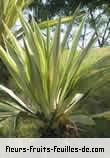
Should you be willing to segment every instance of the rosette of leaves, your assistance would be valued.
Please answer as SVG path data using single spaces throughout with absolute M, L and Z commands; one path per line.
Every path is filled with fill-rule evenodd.
M 109 72 L 110 66 L 105 64 L 104 63 L 105 58 L 97 58 L 91 57 L 90 49 L 92 45 L 96 39 L 93 35 L 84 50 L 79 51 L 77 50 L 80 37 L 82 29 L 84 24 L 85 18 L 83 18 L 81 23 L 77 29 L 73 34 L 73 38 L 70 50 L 65 49 L 66 44 L 75 19 L 79 11 L 76 11 L 73 16 L 69 25 L 68 26 L 62 41 L 61 40 L 61 17 L 59 20 L 54 36 L 50 38 L 49 22 L 47 22 L 47 34 L 45 37 L 38 25 L 33 19 L 31 24 L 25 21 L 20 12 L 18 12 L 24 34 L 23 41 L 24 46 L 22 48 L 14 35 L 5 23 L 3 24 L 7 35 L 7 38 L 4 37 L 5 49 L 0 45 L 0 56 L 22 93 L 26 98 L 30 100 L 30 104 L 28 105 L 25 100 L 20 99 L 13 91 L 6 87 L 0 84 L 0 91 L 6 93 L 10 99 L 0 99 L 0 115 L 1 121 L 7 118 L 12 118 L 13 122 L 13 128 L 10 130 L 16 130 L 17 125 L 20 114 L 31 117 L 37 120 L 41 126 L 40 129 L 40 133 L 39 137 L 60 137 L 65 132 L 72 129 L 73 134 L 75 131 L 75 136 L 77 136 L 78 130 L 76 123 L 80 123 L 90 125 L 94 125 L 94 121 L 91 115 L 83 113 L 82 108 L 82 102 L 90 92 L 94 90 L 107 80 L 108 81 Z M 62 128 L 63 133 L 58 132 L 58 128 Z M 100 74 L 102 76 L 99 78 Z M 108 60 L 109 54 L 107 58 Z

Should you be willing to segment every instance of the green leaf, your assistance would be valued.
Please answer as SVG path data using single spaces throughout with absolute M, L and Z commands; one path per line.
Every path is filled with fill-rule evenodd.
M 15 116 L 19 113 L 17 112 L 0 112 L 0 118 L 6 118 Z
M 3 26 L 3 25 L 2 21 L 3 22 L 9 27 L 7 28 L 12 28 L 16 22 L 16 21 L 18 18 L 18 13 L 16 7 L 18 7 L 20 11 L 23 9 L 33 1 L 29 0 L 7 0 L 3 1 L 5 0 L 0 0 L 0 43 L 3 44 L 2 40 L 2 36 L 3 32 L 7 37 L 7 35 Z
M 15 112 L 19 111 L 18 112 L 23 110 L 17 105 L 15 104 L 17 103 L 7 101 L 5 100 L 0 100 L 0 112 Z
M 92 115 L 92 118 L 95 118 L 93 119 L 98 118 L 104 118 L 110 120 L 110 111 L 106 111 L 108 112 L 99 113 Z
M 82 114 L 78 115 L 74 115 L 69 118 L 75 122 L 80 123 L 86 125 L 95 125 L 95 122 L 92 118 L 92 117 L 85 115 Z
M 17 97 L 12 90 L 9 89 L 2 85 L 0 85 L 0 90 L 4 91 L 6 93 L 16 102 L 17 102 L 20 107 L 26 111 L 31 113 L 34 114 L 33 110 L 32 112 L 31 110 L 32 109 L 28 108 L 29 107 L 25 105 L 20 98 Z

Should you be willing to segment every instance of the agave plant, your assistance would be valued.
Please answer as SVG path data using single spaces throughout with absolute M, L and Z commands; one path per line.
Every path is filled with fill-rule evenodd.
M 84 98 L 93 90 L 103 82 L 108 75 L 109 65 L 100 64 L 102 60 L 101 58 L 96 59 L 90 58 L 89 50 L 96 39 L 94 36 L 92 37 L 85 48 L 81 51 L 77 50 L 80 37 L 82 29 L 84 24 L 85 18 L 82 18 L 82 21 L 78 28 L 76 32 L 73 33 L 74 37 L 70 49 L 68 50 L 65 48 L 68 38 L 70 32 L 72 28 L 73 23 L 76 18 L 78 11 L 76 11 L 73 16 L 62 41 L 61 40 L 61 18 L 60 18 L 53 38 L 51 40 L 50 35 L 49 25 L 47 21 L 47 36 L 44 36 L 37 23 L 33 19 L 31 24 L 25 21 L 20 12 L 19 11 L 19 16 L 24 33 L 23 42 L 24 46 L 22 47 L 19 43 L 14 35 L 5 23 L 3 24 L 7 35 L 7 39 L 3 36 L 5 46 L 5 50 L 1 45 L 0 48 L 0 56 L 3 61 L 4 62 L 17 85 L 25 96 L 30 100 L 30 106 L 24 101 L 19 98 L 12 90 L 0 84 L 0 91 L 5 93 L 9 96 L 7 99 L 0 99 L 0 119 L 3 120 L 7 118 L 11 118 L 15 119 L 14 123 L 14 127 L 16 127 L 18 117 L 20 113 L 27 115 L 40 121 L 41 125 L 40 137 L 48 137 L 48 132 L 52 132 L 56 129 L 60 127 L 69 125 L 73 127 L 74 131 L 77 133 L 76 122 L 86 124 L 93 125 L 94 121 L 91 116 L 87 115 L 81 111 L 81 103 Z M 97 74 L 103 74 L 103 78 L 98 79 Z M 86 83 L 88 85 L 83 86 L 82 87 L 82 83 Z M 10 97 L 12 99 L 8 99 Z M 52 136 L 54 137 L 54 133 Z

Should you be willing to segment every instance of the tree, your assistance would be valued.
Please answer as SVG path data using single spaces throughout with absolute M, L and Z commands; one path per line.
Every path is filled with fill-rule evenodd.
M 106 10 L 109 10 L 110 5 L 109 0 L 92 0 L 92 2 L 89 0 L 61 0 L 62 1 L 56 0 L 45 0 L 45 2 L 44 4 L 44 0 L 34 0 L 32 4 L 29 6 L 34 9 L 35 9 L 35 15 L 38 19 L 47 18 L 47 16 L 50 18 L 54 16 L 59 14 L 66 15 L 70 15 L 79 5 L 79 3 L 81 7 L 80 7 L 81 9 L 85 7 L 85 6 L 89 8 L 95 9 L 96 8 L 102 8 L 102 5 L 107 5 L 108 9 Z
M 42 0 L 34 0 L 30 7 L 33 8 L 34 12 L 34 16 L 37 22 L 38 21 L 46 20 L 48 16 L 48 18 L 52 18 L 56 15 L 63 15 L 61 16 L 67 15 L 71 15 L 78 6 L 80 3 L 80 8 L 82 12 L 89 12 L 88 19 L 86 22 L 85 29 L 83 32 L 82 37 L 82 46 L 80 47 L 84 47 L 85 39 L 86 39 L 86 35 L 88 35 L 88 23 L 89 25 L 89 29 L 90 29 L 95 32 L 96 36 L 97 36 L 98 40 L 97 46 L 101 47 L 105 45 L 109 45 L 110 41 L 109 42 L 110 32 L 109 26 L 110 22 L 110 5 L 109 0 L 92 0 L 92 2 L 89 0 L 68 0 L 61 0 L 63 1 L 55 0 L 46 0 L 44 4 L 44 1 Z M 99 27 L 99 23 L 100 21 L 100 25 Z M 96 11 L 98 10 L 99 12 Z

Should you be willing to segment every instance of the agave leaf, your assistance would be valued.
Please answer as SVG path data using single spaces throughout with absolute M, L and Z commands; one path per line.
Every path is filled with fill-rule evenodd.
M 2 47 L 0 47 L 0 55 L 3 61 L 6 65 L 8 70 L 8 69 L 11 75 L 11 74 L 15 81 L 16 81 L 17 84 L 23 90 L 27 91 L 27 81 L 26 82 L 23 80 L 22 79 L 24 75 L 23 73 L 23 70 L 22 69 L 23 69 L 23 66 L 21 67 L 21 65 L 20 66 L 19 65 L 20 63 L 18 63 L 19 60 L 18 60 L 18 58 L 15 58 L 15 54 L 13 54 L 13 56 L 12 55 L 10 55 L 9 51 L 10 47 L 8 47 L 8 52 L 5 52 L 5 50 Z M 12 50 L 12 48 L 11 48 L 11 51 L 15 53 L 14 50 Z M 22 68 L 20 69 L 20 67 Z M 18 66 L 19 66 L 19 69 Z M 16 59 L 14 60 L 14 59 Z M 17 65 L 18 64 L 18 65 Z M 25 67 L 26 68 L 26 67 Z M 22 74 L 22 75 L 21 74 Z M 25 90 L 26 89 L 26 90 Z
M 7 66 L 8 64 L 10 71 L 11 69 L 12 74 L 14 72 L 16 75 L 19 74 L 19 71 L 18 71 L 16 63 L 14 62 L 9 54 L 6 54 L 6 53 L 2 47 L 0 45 L 0 53 L 1 51 L 0 55 L 3 60 L 4 61 Z
M 74 94 L 73 94 L 66 98 L 62 106 L 60 107 L 59 108 L 59 112 L 61 113 L 65 113 L 65 114 L 72 111 L 73 108 L 74 110 L 74 106 L 75 106 L 81 101 L 84 96 L 84 94 L 82 93 L 77 93 L 77 95 L 76 93 L 74 97 L 73 96 Z M 72 93 L 72 92 L 71 91 L 71 93 Z
M 93 119 L 98 118 L 104 118 L 109 120 L 110 118 L 110 111 L 105 112 L 99 113 L 92 115 L 92 118 L 95 118 Z
M 48 27 L 46 26 L 51 27 L 57 25 L 58 25 L 59 21 L 58 19 L 56 20 L 50 20 L 42 22 L 38 24 L 40 28 L 40 29 L 44 29 Z M 65 17 L 61 19 L 61 22 L 62 24 L 67 23 L 71 21 L 73 17 L 71 16 L 67 16 L 69 17 Z M 76 17 L 75 16 L 75 18 L 76 18 Z
M 66 57 L 66 61 L 64 62 L 66 62 L 65 67 L 62 71 L 62 76 L 61 83 L 58 84 L 60 84 L 64 81 L 65 77 L 65 74 L 70 71 L 71 68 L 72 72 L 74 68 L 73 67 L 75 66 L 74 63 L 73 58 L 74 60 L 75 53 L 77 53 L 78 55 L 77 49 L 76 51 L 78 45 L 81 33 L 85 20 L 85 18 L 84 18 L 81 23 L 78 29 L 78 30 L 74 36 L 74 39 L 73 39 L 71 48 L 69 52 L 67 53 L 70 54 Z M 64 40 L 65 42 L 65 38 L 64 36 Z M 70 74 L 72 74 L 71 71 Z M 72 64 L 73 66 L 71 67 Z M 61 59 L 62 61 L 62 58 Z
M 82 64 L 89 52 L 88 50 L 90 50 L 91 46 L 94 42 L 95 40 L 97 40 L 92 37 L 87 46 L 81 53 L 79 57 L 77 59 L 76 57 L 75 64 L 76 65 L 73 64 L 68 74 L 67 83 L 66 81 L 65 87 L 63 93 L 63 98 L 66 97 L 66 94 L 67 96 L 70 91 L 72 87 L 73 90 L 75 86 L 76 85 L 80 78 L 80 74 L 81 75 L 79 71 L 80 67 L 81 65 L 82 67 Z
M 28 43 L 27 45 L 25 40 L 25 47 L 27 51 L 29 59 L 30 67 L 31 71 L 30 69 L 30 74 L 32 87 L 35 93 L 36 103 L 38 103 L 38 104 L 41 108 L 44 112 L 45 110 L 45 113 L 48 113 L 48 108 L 44 105 L 48 104 L 45 102 L 45 96 L 43 94 L 42 83 L 40 73 L 39 74 L 38 68 L 34 62 L 33 62 L 35 59 L 33 55 L 29 53 L 31 53 L 31 49 L 28 47 Z M 39 102 L 40 99 L 40 104 Z M 37 83 L 37 85 L 35 84 Z M 35 86 L 36 85 L 36 88 Z
M 33 114 L 35 112 L 31 111 L 31 110 L 32 109 L 28 108 L 29 107 L 25 105 L 20 98 L 15 95 L 13 91 L 9 89 L 2 85 L 0 85 L 0 90 L 1 90 L 8 94 L 14 101 L 18 103 L 19 106 L 24 110 Z
M 21 10 L 32 2 L 31 0 L 15 0 L 17 1 L 13 0 L 1 0 L 0 3 L 0 40 L 1 44 L 3 44 L 2 41 L 2 34 L 3 32 L 6 36 L 5 30 L 3 26 L 2 21 L 4 21 L 5 25 L 6 23 L 8 27 L 11 28 L 12 28 L 16 21 L 18 17 L 18 13 L 16 9 L 16 7 L 20 8 L 18 9 Z M 13 15 L 15 16 L 12 16 Z
M 6 118 L 15 116 L 19 113 L 17 112 L 0 112 L 0 118 Z
M 79 115 L 75 115 L 75 114 L 69 118 L 71 119 L 69 120 L 72 120 L 77 123 L 80 123 L 86 125 L 95 125 L 95 122 L 92 118 L 92 117 L 85 115 L 81 114 Z
M 58 25 L 55 33 L 54 38 L 52 42 L 53 44 L 52 43 L 52 48 L 50 50 L 51 54 L 50 54 L 49 69 L 50 74 L 49 72 L 50 78 L 50 91 L 51 93 L 49 95 L 51 100 L 50 101 L 50 105 L 51 103 L 53 106 L 54 102 L 53 102 L 56 96 L 56 90 L 59 79 L 59 59 L 61 51 L 60 50 L 60 31 L 61 23 L 61 19 L 59 19 L 59 25 Z M 55 81 L 57 82 L 54 82 Z
M 80 93 L 76 94 L 73 98 L 67 98 L 67 100 L 65 102 L 65 106 L 63 105 L 64 108 L 66 105 L 66 108 L 65 113 L 66 113 L 72 109 L 74 105 L 76 105 L 79 101 L 80 103 L 80 101 L 84 96 L 84 94 Z
M 75 21 L 77 14 L 78 16 L 79 10 L 79 6 L 75 11 L 70 22 L 69 26 L 68 26 L 65 34 L 61 45 L 61 51 L 63 52 L 68 39 L 69 35 L 70 31 L 71 33 L 73 22 Z
M 75 63 L 74 61 L 70 69 L 66 72 L 64 77 L 66 77 L 66 79 L 64 78 L 65 85 L 61 94 L 61 100 L 65 100 L 63 99 L 67 97 L 65 96 L 68 95 L 69 90 L 70 92 L 71 87 L 74 87 L 77 82 L 77 80 L 81 77 L 79 76 L 77 78 L 77 74 L 80 75 L 81 74 L 78 74 L 79 69 L 81 65 L 85 59 L 88 54 L 89 51 L 92 45 L 96 39 L 92 38 L 95 36 L 93 34 L 93 36 L 89 42 L 86 48 L 81 52 L 80 56 L 77 57 L 75 61 Z M 69 74 L 66 74 L 67 73 Z
M 16 111 L 14 112 L 19 111 L 17 112 L 21 111 L 25 111 L 21 108 L 20 107 L 20 106 L 14 102 L 10 101 L 12 102 L 7 101 L 2 99 L 1 101 L 0 99 L 0 112 L 11 112 Z
M 30 26 L 23 18 L 21 14 L 19 12 L 20 19 L 23 26 L 25 32 L 25 36 L 27 37 L 28 44 L 30 47 L 32 51 L 34 51 L 35 54 L 32 55 L 35 55 L 37 59 L 36 58 L 37 62 L 37 67 L 38 67 L 40 72 L 43 71 L 44 71 L 45 67 L 45 66 L 44 51 L 42 50 L 41 45 L 42 44 L 41 41 L 41 34 L 37 26 L 36 29 L 37 32 L 36 35 Z M 39 68 L 42 67 L 42 70 Z M 31 46 L 30 44 L 31 42 Z
M 69 62 L 69 67 L 68 65 L 69 69 L 72 61 L 73 61 L 75 54 L 76 52 L 77 54 L 77 48 L 80 38 L 81 33 L 85 22 L 86 17 L 85 16 L 82 20 L 81 24 L 80 24 L 78 29 L 75 34 L 74 32 L 73 35 L 74 38 L 73 39 L 71 48 L 69 54 L 70 54 L 68 62 Z
M 6 24 L 4 24 L 4 26 L 5 30 L 9 37 L 10 42 L 13 47 L 13 49 L 17 49 L 16 53 L 15 51 L 17 57 L 19 60 L 20 61 L 22 62 L 20 63 L 24 62 L 25 58 L 25 53 L 21 47 L 19 46 L 17 41 L 13 34 L 8 28 Z M 12 54 L 11 53 L 11 55 L 12 55 Z

